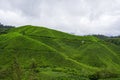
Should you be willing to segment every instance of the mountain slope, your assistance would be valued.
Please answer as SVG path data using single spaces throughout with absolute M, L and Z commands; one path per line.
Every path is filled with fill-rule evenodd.
M 67 61 L 68 60 L 64 58 L 68 58 L 67 57 L 61 54 L 53 48 L 41 42 L 28 37 L 18 33 L 11 33 L 9 34 L 0 36 L 0 38 L 1 38 L 5 41 L 3 42 L 2 42 L 0 47 L 2 50 L 6 50 L 11 51 L 11 50 L 13 51 L 9 53 L 11 53 L 18 56 L 23 56 L 19 58 L 28 57 L 29 59 L 33 58 L 37 58 L 35 59 L 39 58 L 38 62 L 39 61 L 40 61 L 43 59 L 41 58 L 45 58 L 43 60 L 41 63 L 41 64 L 43 63 L 48 64 L 50 63 L 48 62 L 50 61 L 51 61 L 50 64 L 54 63 L 52 64 L 57 65 L 59 64 L 59 66 Z M 46 60 L 48 61 L 47 63 L 45 63 L 45 59 Z M 56 62 L 61 61 L 60 65 L 59 63 Z M 62 60 L 64 61 L 62 63 L 61 59 Z M 70 63 L 69 60 L 68 62 Z M 10 36 L 10 40 L 9 38 Z M 3 53 L 5 53 L 4 51 Z M 72 66 L 72 63 L 71 64 Z
M 1 72 L 3 70 L 7 70 L 14 61 L 19 63 L 22 68 L 24 72 L 23 78 L 24 76 L 26 80 L 28 80 L 29 74 L 27 73 L 31 73 L 30 68 L 31 70 L 30 66 L 31 64 L 35 66 L 36 64 L 35 70 L 35 72 L 37 68 L 36 77 L 37 75 L 38 80 L 41 79 L 45 80 L 42 76 L 47 76 L 46 80 L 47 80 L 51 77 L 51 80 L 55 79 L 55 80 L 60 78 L 65 79 L 65 76 L 67 76 L 67 79 L 72 79 L 79 80 L 79 77 L 84 80 L 87 76 L 94 73 L 95 72 L 103 70 L 107 70 L 118 74 L 120 71 L 120 57 L 117 55 L 119 54 L 116 48 L 116 47 L 120 48 L 117 45 L 113 46 L 115 44 L 109 44 L 106 42 L 93 36 L 77 36 L 62 32 L 42 27 L 39 27 L 27 25 L 28 26 L 17 27 L 19 28 L 14 28 L 10 30 L 5 34 L 0 35 L 0 65 Z M 3 77 L 0 76 L 1 80 Z M 58 75 L 54 74 L 58 73 Z M 52 74 L 54 75 L 49 75 Z M 64 75 L 59 75 L 62 74 Z

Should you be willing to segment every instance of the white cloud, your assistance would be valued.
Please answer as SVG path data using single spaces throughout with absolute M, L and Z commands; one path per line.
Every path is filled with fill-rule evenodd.
M 19 12 L 6 11 L 0 10 L 0 17 L 3 23 L 15 25 L 20 25 L 28 23 L 27 22 L 27 18 L 25 17 Z
M 9 0 L 11 1 L 5 0 L 1 0 L 0 7 L 0 19 L 2 23 L 14 25 L 18 26 L 23 25 L 29 24 L 36 25 L 40 25 L 59 30 L 63 31 L 70 32 L 80 35 L 89 34 L 96 34 L 115 35 L 120 35 L 120 30 L 119 26 L 120 20 L 120 0 L 79 0 L 38 0 Z

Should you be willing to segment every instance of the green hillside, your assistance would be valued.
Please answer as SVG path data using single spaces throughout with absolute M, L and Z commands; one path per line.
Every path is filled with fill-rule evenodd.
M 0 80 L 91 80 L 104 79 L 119 80 L 120 68 L 120 53 L 119 55 L 120 49 L 120 45 L 113 43 L 115 42 L 119 42 L 119 40 L 117 41 L 103 40 L 94 36 L 77 36 L 63 32 L 57 31 L 55 30 L 42 27 L 39 27 L 28 25 L 20 27 L 14 28 L 13 28 L 8 31 L 4 34 L 0 34 Z

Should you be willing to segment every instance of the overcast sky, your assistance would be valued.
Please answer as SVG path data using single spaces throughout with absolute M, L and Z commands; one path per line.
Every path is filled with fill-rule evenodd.
M 11 25 L 19 26 L 24 25 L 30 24 L 31 25 L 37 25 L 55 29 L 71 33 L 74 33 L 78 35 L 95 34 L 114 35 L 120 35 L 120 0 L 0 0 L 0 22 L 4 24 Z

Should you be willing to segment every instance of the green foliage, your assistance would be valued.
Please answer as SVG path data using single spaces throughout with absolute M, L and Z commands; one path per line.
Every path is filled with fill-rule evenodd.
M 89 76 L 89 79 L 92 80 L 104 79 L 111 78 L 115 78 L 119 77 L 119 75 L 115 73 L 105 70 L 101 70 L 103 71 L 99 71 Z
M 12 79 L 15 80 L 22 80 L 22 70 L 20 64 L 18 62 L 16 57 L 14 57 L 13 62 L 13 64 L 11 66 L 12 74 L 11 72 L 12 76 Z
M 107 42 L 97 38 L 98 37 L 92 36 L 77 36 L 62 32 L 42 27 L 38 27 L 27 25 L 28 26 L 24 26 L 10 29 L 6 34 L 1 34 L 0 37 L 0 79 L 4 79 L 9 80 L 11 79 L 16 80 L 89 80 L 88 77 L 92 80 L 96 80 L 102 78 L 109 78 L 118 77 L 115 75 L 120 73 L 120 58 L 119 54 L 120 50 L 120 46 L 115 44 L 114 43 L 109 41 Z M 104 69 L 108 70 L 106 71 L 100 71 Z M 115 41 L 116 43 L 119 41 Z
M 109 38 L 104 41 L 106 41 L 120 46 L 120 39 L 118 38 Z
M 35 60 L 36 59 L 32 59 L 30 66 L 29 79 L 30 80 L 38 80 L 37 75 L 38 71 L 39 72 L 36 68 L 37 68 L 37 64 Z

